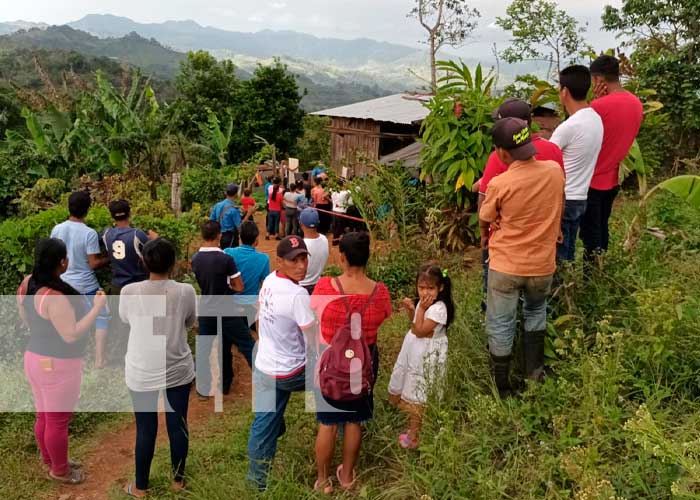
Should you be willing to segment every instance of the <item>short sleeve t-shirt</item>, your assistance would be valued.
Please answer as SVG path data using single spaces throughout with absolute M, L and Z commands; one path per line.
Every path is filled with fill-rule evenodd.
M 554 161 L 515 161 L 507 171 L 493 180 L 480 209 L 479 216 L 481 220 L 491 223 L 498 223 L 489 240 L 489 269 L 516 276 L 548 276 L 556 270 L 556 243 L 560 233 L 565 183 L 564 174 Z
M 542 138 L 537 134 L 532 134 L 532 141 L 538 152 L 534 158 L 541 161 L 555 161 L 561 166 L 562 170 L 565 170 L 564 162 L 562 152 L 559 147 L 555 144 Z M 498 157 L 494 150 L 489 157 L 480 182 L 479 193 L 485 195 L 489 184 L 492 179 L 508 170 L 508 166 L 503 163 Z
M 598 114 L 602 120 L 604 131 L 602 145 L 591 183 L 590 187 L 597 190 L 611 190 L 619 184 L 619 165 L 626 157 L 639 131 L 643 118 L 643 106 L 640 100 L 632 93 L 625 91 L 612 93 L 591 102 L 591 106 Z
M 220 223 L 222 232 L 231 232 L 240 227 L 242 220 L 240 210 L 233 201 L 227 199 L 218 203 L 214 206 L 210 215 L 210 220 L 214 220 Z
M 88 255 L 97 255 L 101 253 L 97 232 L 83 223 L 68 220 L 55 226 L 51 233 L 51 237 L 60 239 L 66 244 L 69 263 L 66 272 L 60 277 L 83 295 L 101 288 L 92 268 L 89 266 Z
M 119 287 L 148 279 L 148 274 L 143 266 L 141 250 L 143 246 L 148 240 L 147 234 L 139 229 L 128 227 L 114 227 L 106 230 L 102 237 L 110 259 L 112 274 L 112 285 Z
M 246 213 L 247 213 L 250 208 L 255 206 L 256 202 L 254 198 L 250 197 L 242 197 L 240 200 L 243 208 Z
M 318 238 L 303 238 L 308 250 L 308 264 L 306 276 L 300 283 L 301 286 L 308 286 L 316 284 L 319 280 L 324 270 L 329 256 L 328 241 L 325 235 L 319 234 Z
M 436 301 L 425 311 L 424 318 L 433 321 L 437 324 L 433 333 L 433 338 L 436 338 L 445 336 L 447 320 L 447 309 L 445 303 L 441 301 Z M 414 322 L 416 316 L 414 314 Z
M 602 120 L 595 110 L 591 108 L 585 108 L 578 111 L 557 127 L 552 136 L 551 141 L 562 149 L 566 174 L 566 200 L 586 200 L 590 184 L 601 147 L 604 133 Z
M 192 257 L 192 268 L 203 295 L 213 296 L 222 295 L 233 295 L 233 291 L 230 287 L 230 279 L 241 276 L 232 257 L 224 253 L 221 249 L 214 247 L 199 248 L 201 249 Z
M 257 251 L 254 247 L 247 245 L 241 245 L 237 247 L 224 249 L 224 253 L 232 256 L 240 273 L 244 284 L 244 290 L 242 294 L 234 296 L 236 303 L 249 305 L 257 303 L 257 298 L 260 287 L 265 278 L 270 274 L 270 260 L 268 255 Z
M 282 207 L 282 203 L 283 195 L 280 187 L 275 194 L 275 188 L 271 186 L 268 199 L 268 209 L 271 211 L 281 211 Z
M 285 205 L 286 208 L 291 208 L 296 209 L 297 205 L 297 198 L 298 194 L 296 192 L 292 191 L 288 191 L 284 194 L 283 198 Z
M 155 281 L 148 280 L 125 286 L 121 292 L 119 310 L 121 320 L 129 325 L 130 329 L 127 351 L 125 359 L 125 373 L 126 383 L 130 390 L 140 392 L 153 391 L 180 386 L 192 382 L 195 377 L 194 365 L 191 351 L 187 341 L 187 328 L 192 327 L 196 318 L 196 296 L 194 288 L 190 285 L 169 280 Z
M 278 272 L 273 272 L 264 280 L 259 297 L 259 332 L 258 351 L 255 360 L 255 367 L 262 372 L 273 377 L 284 378 L 292 376 L 303 370 L 306 362 L 306 344 L 303 331 L 313 326 L 316 320 L 310 306 L 310 297 L 305 289 Z
M 350 204 L 349 200 L 350 196 L 350 192 L 347 190 L 343 190 L 339 192 L 333 192 L 331 196 L 333 206 L 332 209 L 334 212 L 341 213 L 347 213 L 347 208 Z

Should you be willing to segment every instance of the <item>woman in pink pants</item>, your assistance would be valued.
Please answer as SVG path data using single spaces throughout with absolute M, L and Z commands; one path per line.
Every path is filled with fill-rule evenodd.
M 24 368 L 34 396 L 37 415 L 34 431 L 43 461 L 49 468 L 49 476 L 56 481 L 71 484 L 80 484 L 85 478 L 79 466 L 68 462 L 68 429 L 74 408 L 79 398 L 82 375 L 82 362 L 88 333 L 106 302 L 106 295 L 101 291 L 97 292 L 92 307 L 84 314 L 86 307 L 83 297 L 59 277 L 68 267 L 66 245 L 60 239 L 43 239 L 37 243 L 33 273 L 23 281 L 18 290 L 18 302 L 21 315 L 30 329 L 30 338 L 24 355 Z

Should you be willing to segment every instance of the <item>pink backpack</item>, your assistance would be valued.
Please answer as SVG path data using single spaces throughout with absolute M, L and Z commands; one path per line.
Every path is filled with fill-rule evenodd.
M 318 362 L 318 384 L 324 397 L 337 401 L 347 401 L 358 400 L 370 394 L 374 381 L 372 362 L 372 356 L 362 331 L 362 317 L 374 297 L 377 290 L 376 285 L 364 306 L 359 313 L 351 310 L 350 304 L 339 280 L 336 277 L 335 282 L 344 302 L 346 310 L 345 324 L 334 334 L 330 345 L 322 354 Z

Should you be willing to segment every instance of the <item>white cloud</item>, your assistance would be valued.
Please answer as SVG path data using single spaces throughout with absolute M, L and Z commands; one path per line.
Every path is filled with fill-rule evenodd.
M 286 2 L 274 2 L 270 4 L 270 8 L 278 10 L 285 9 L 287 6 Z

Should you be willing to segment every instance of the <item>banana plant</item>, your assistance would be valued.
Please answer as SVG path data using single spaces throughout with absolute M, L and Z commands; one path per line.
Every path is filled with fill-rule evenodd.
M 625 250 L 630 251 L 635 247 L 641 233 L 642 228 L 646 227 L 646 207 L 650 199 L 657 193 L 661 191 L 667 191 L 677 196 L 694 208 L 700 209 L 700 176 L 694 175 L 681 175 L 666 180 L 656 185 L 641 198 L 640 203 L 639 211 L 633 220 L 628 231 L 624 246 Z

